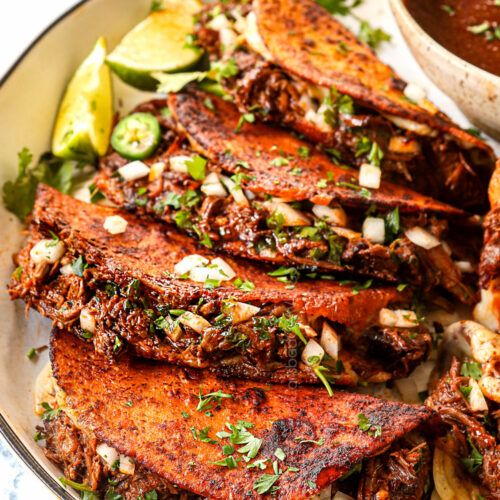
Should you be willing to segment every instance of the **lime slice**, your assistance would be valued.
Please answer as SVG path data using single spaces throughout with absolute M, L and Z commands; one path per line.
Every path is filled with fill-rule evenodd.
M 194 22 L 194 14 L 200 10 L 200 3 L 196 0 L 165 0 L 162 9 L 151 13 L 148 17 L 129 32 L 107 58 L 107 63 L 120 79 L 132 86 L 142 90 L 155 90 L 159 82 L 151 76 L 151 72 L 176 72 L 188 69 L 198 62 L 202 54 L 201 49 L 191 47 L 186 45 L 186 36 L 192 33 Z
M 57 156 L 65 159 L 92 160 L 96 155 L 104 155 L 108 147 L 113 115 L 111 76 L 109 68 L 105 65 L 106 49 L 105 39 L 101 37 L 96 43 L 92 51 L 82 63 L 74 75 L 67 88 L 61 103 L 55 124 L 52 142 L 52 152 Z

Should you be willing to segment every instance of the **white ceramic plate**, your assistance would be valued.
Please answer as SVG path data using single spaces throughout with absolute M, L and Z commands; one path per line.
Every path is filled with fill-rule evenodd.
M 2 80 L 0 90 L 0 148 L 1 154 L 0 185 L 16 176 L 17 152 L 26 146 L 37 156 L 49 147 L 52 124 L 66 82 L 100 35 L 105 35 L 109 47 L 113 47 L 126 32 L 146 15 L 149 9 L 149 0 L 87 0 L 78 4 L 53 24 L 23 55 Z M 26 356 L 27 350 L 47 344 L 50 323 L 31 311 L 26 322 L 23 303 L 10 303 L 5 287 L 13 268 L 11 256 L 19 247 L 22 240 L 21 227 L 16 218 L 0 206 L 0 226 L 2 230 L 0 249 L 0 315 L 2 322 L 0 341 L 0 430 L 17 453 L 38 477 L 61 498 L 72 498 L 71 494 L 62 488 L 57 479 L 61 474 L 44 456 L 42 450 L 33 440 L 34 428 L 38 421 L 33 413 L 33 382 L 47 360 L 46 352 L 36 361 L 29 361 Z M 431 83 L 416 63 L 402 38 L 390 13 L 387 0 L 365 0 L 365 5 L 358 9 L 359 15 L 382 27 L 393 36 L 392 42 L 384 47 L 380 54 L 384 60 L 394 66 L 404 79 L 415 82 L 425 88 L 433 101 L 462 125 L 467 127 L 468 123 L 455 105 Z M 117 108 L 125 111 L 133 105 L 148 98 L 146 94 L 134 91 L 115 79 L 115 101 L 123 103 Z M 493 147 L 500 153 L 500 144 L 492 142 Z

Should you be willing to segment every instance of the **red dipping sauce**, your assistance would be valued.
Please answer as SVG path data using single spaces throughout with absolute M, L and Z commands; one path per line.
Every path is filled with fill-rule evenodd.
M 440 44 L 453 53 L 476 66 L 496 75 L 500 76 L 500 0 L 405 0 L 408 9 L 414 18 L 425 31 Z

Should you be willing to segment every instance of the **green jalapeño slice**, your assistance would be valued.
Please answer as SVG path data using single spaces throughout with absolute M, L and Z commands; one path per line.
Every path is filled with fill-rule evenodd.
M 157 148 L 160 142 L 161 134 L 160 126 L 157 119 L 152 114 L 146 113 L 133 113 L 120 121 L 115 128 L 111 137 L 111 143 L 114 149 L 122 156 L 127 159 L 134 160 L 141 160 L 147 158 L 152 155 Z

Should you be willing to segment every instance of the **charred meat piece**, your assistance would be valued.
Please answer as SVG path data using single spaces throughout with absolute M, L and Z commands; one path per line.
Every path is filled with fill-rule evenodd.
M 481 369 L 479 364 L 466 362 L 462 363 L 455 359 L 452 363 L 450 370 L 442 377 L 426 401 L 426 406 L 435 411 L 444 426 L 443 433 L 436 438 L 436 446 L 446 455 L 455 459 L 459 472 L 478 484 L 483 495 L 488 498 L 497 498 L 500 494 L 500 476 L 498 472 L 500 465 L 500 445 L 498 439 L 498 425 L 495 421 L 498 417 L 498 405 L 482 398 L 479 406 L 477 396 L 474 392 L 478 386 L 474 379 L 480 376 Z
M 411 301 L 410 291 L 389 287 L 373 287 L 323 280 L 293 282 L 294 277 L 284 274 L 282 282 L 265 272 L 262 267 L 230 258 L 222 259 L 207 249 L 198 248 L 194 241 L 171 228 L 138 219 L 110 208 L 82 203 L 45 186 L 40 186 L 33 215 L 31 239 L 17 257 L 18 270 L 12 278 L 9 289 L 12 298 L 20 298 L 62 327 L 73 327 L 80 337 L 93 342 L 96 350 L 110 358 L 118 355 L 127 348 L 139 356 L 196 368 L 209 368 L 227 376 L 241 376 L 278 382 L 317 382 L 318 370 L 325 370 L 330 381 L 339 384 L 355 385 L 361 376 L 352 366 L 359 366 L 368 381 L 407 375 L 417 362 L 428 357 L 429 332 L 420 325 L 414 311 L 401 309 Z M 112 235 L 104 227 L 111 217 L 124 217 L 128 225 L 123 233 Z M 383 349 L 379 337 L 363 333 L 382 324 Z M 49 261 L 43 274 L 36 273 L 40 263 Z M 387 354 L 393 352 L 394 362 L 388 369 Z M 355 338 L 356 349 L 342 348 Z
M 465 303 L 472 302 L 474 293 L 450 255 L 438 249 L 430 251 L 413 245 L 404 235 L 404 231 L 414 226 L 434 232 L 433 226 L 441 226 L 436 235 L 440 241 L 447 238 L 447 220 L 431 214 L 436 211 L 447 217 L 460 215 L 455 209 L 421 196 L 408 190 L 384 184 L 371 192 L 356 185 L 347 171 L 333 165 L 324 155 L 312 152 L 307 144 L 285 133 L 260 125 L 254 126 L 246 125 L 236 134 L 239 116 L 234 107 L 221 100 L 211 98 L 213 111 L 204 106 L 205 94 L 181 94 L 171 99 L 171 107 L 180 127 L 187 131 L 192 146 L 180 135 L 164 152 L 147 160 L 153 175 L 129 181 L 119 175 L 120 170 L 127 162 L 114 153 L 103 159 L 96 184 L 113 202 L 129 210 L 149 215 L 177 226 L 191 236 L 214 248 L 238 256 L 285 265 L 302 266 L 329 273 L 351 274 L 393 282 L 405 282 L 427 290 L 441 285 Z M 368 210 L 375 223 L 391 225 L 377 242 L 362 234 Z M 204 179 L 195 180 L 182 166 L 187 161 L 206 162 L 196 151 L 209 156 Z M 395 239 L 407 248 L 403 259 L 388 244 Z M 252 146 L 257 139 L 261 149 L 257 150 Z M 162 166 L 161 173 L 155 174 L 158 165 Z M 430 258 L 439 252 L 440 258 Z
M 331 397 L 315 388 L 286 386 L 278 387 L 260 383 L 219 379 L 209 374 L 164 364 L 152 364 L 125 356 L 114 364 L 110 364 L 90 347 L 66 331 L 54 331 L 51 340 L 52 369 L 60 392 L 61 409 L 71 416 L 71 421 L 51 422 L 48 434 L 49 455 L 59 463 L 74 463 L 74 457 L 68 457 L 66 450 L 57 448 L 67 441 L 53 436 L 59 426 L 64 426 L 58 435 L 71 434 L 71 446 L 76 455 L 87 456 L 90 462 L 100 464 L 101 474 L 89 469 L 83 460 L 67 471 L 76 479 L 103 488 L 103 478 L 112 477 L 117 483 L 115 488 L 129 498 L 137 492 L 138 474 L 146 488 L 157 488 L 158 498 L 166 498 L 175 483 L 178 489 L 214 499 L 252 497 L 272 493 L 279 499 L 306 499 L 322 491 L 332 495 L 337 491 L 336 481 L 363 460 L 369 460 L 391 449 L 392 445 L 428 420 L 431 414 L 427 409 L 373 398 L 368 396 L 338 391 Z M 128 478 L 109 471 L 94 452 L 96 439 L 115 449 L 120 456 L 132 457 L 136 473 Z M 280 455 L 278 472 L 273 471 L 272 461 Z M 360 414 L 369 424 L 359 426 Z M 376 427 L 377 433 L 370 432 L 366 425 Z
M 394 445 L 387 453 L 366 461 L 358 490 L 357 500 L 377 500 L 383 498 L 394 500 L 410 500 L 426 498 L 430 485 L 430 476 L 432 457 L 430 446 L 425 440 L 417 435 L 410 435 Z
M 242 113 L 252 113 L 261 120 L 289 127 L 327 148 L 334 149 L 336 155 L 349 165 L 358 166 L 373 161 L 375 150 L 386 179 L 393 181 L 460 207 L 485 212 L 487 208 L 486 187 L 494 166 L 494 154 L 486 143 L 460 128 L 426 99 L 422 90 L 401 80 L 390 67 L 382 63 L 371 49 L 359 41 L 314 0 L 260 0 L 253 3 L 250 12 L 241 11 L 235 2 L 219 2 L 219 15 L 213 20 L 213 5 L 207 6 L 199 17 L 199 42 L 218 66 L 233 68 L 221 80 L 226 92 L 234 99 Z M 238 43 L 228 44 L 220 41 L 229 29 Z

